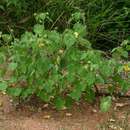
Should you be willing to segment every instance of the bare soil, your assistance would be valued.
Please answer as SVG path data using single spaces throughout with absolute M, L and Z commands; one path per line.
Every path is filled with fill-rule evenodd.
M 37 102 L 23 104 L 18 107 L 13 103 L 12 104 L 10 98 L 6 95 L 0 94 L 0 130 L 130 130 L 130 99 L 118 99 L 114 100 L 113 106 L 109 112 L 105 113 L 100 112 L 99 107 L 99 102 L 98 100 L 96 104 L 88 104 L 84 102 L 83 102 L 79 104 L 75 104 L 73 108 L 71 110 L 67 110 L 57 111 L 51 107 L 46 104 L 37 103 Z

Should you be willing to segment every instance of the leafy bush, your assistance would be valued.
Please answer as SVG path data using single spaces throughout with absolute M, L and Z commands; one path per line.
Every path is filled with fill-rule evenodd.
M 123 92 L 127 91 L 130 83 L 123 79 L 120 74 L 123 70 L 122 64 L 116 59 L 112 58 L 108 59 L 104 57 L 104 52 L 97 50 L 92 49 L 91 44 L 85 37 L 87 32 L 86 31 L 86 26 L 82 22 L 82 17 L 73 17 L 76 16 L 83 16 L 78 13 L 73 14 L 71 20 L 74 24 L 72 28 L 67 28 L 61 33 L 56 30 L 47 30 L 44 25 L 46 17 L 48 19 L 48 13 L 40 13 L 35 16 L 37 23 L 33 28 L 32 32 L 27 31 L 22 35 L 20 39 L 15 39 L 9 44 L 11 44 L 6 51 L 1 50 L 0 56 L 2 60 L 1 63 L 8 62 L 7 67 L 1 73 L 0 90 L 4 91 L 10 95 L 14 97 L 19 97 L 24 100 L 30 97 L 30 96 L 35 95 L 45 102 L 54 104 L 57 109 L 61 109 L 65 107 L 69 107 L 75 101 L 79 102 L 81 98 L 89 102 L 94 101 L 95 97 L 95 93 L 94 86 L 97 84 L 108 84 L 110 93 L 114 92 L 116 88 L 120 86 Z M 12 72 L 11 77 L 5 80 L 4 74 L 7 70 Z M 107 101 L 106 99 L 102 102 Z

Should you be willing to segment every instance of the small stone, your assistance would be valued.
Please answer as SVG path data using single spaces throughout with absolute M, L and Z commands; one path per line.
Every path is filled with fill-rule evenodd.
M 74 32 L 75 37 L 78 38 L 79 34 L 78 32 Z
M 63 48 L 62 50 L 61 48 L 59 51 L 60 54 L 63 54 L 64 52 Z
M 62 110 L 66 110 L 67 108 L 68 107 L 63 107 Z
M 13 101 L 11 98 L 10 100 L 11 104 Z
M 115 101 L 116 101 L 116 99 L 113 95 L 112 100 Z
M 45 114 L 44 119 L 50 119 L 52 117 L 50 115 L 46 115 Z
M 45 104 L 43 107 L 43 108 L 47 108 L 49 105 L 50 104 Z
M 115 122 L 115 120 L 111 118 L 109 121 L 111 122 Z
M 123 130 L 123 128 L 119 128 L 119 130 Z
M 6 92 L 3 91 L 2 94 L 5 95 L 6 95 Z
M 109 125 L 109 128 L 113 129 L 111 130 L 116 130 L 117 128 L 117 127 L 113 125 Z
M 72 116 L 72 114 L 70 113 L 66 113 L 67 118 L 68 117 Z
M 97 110 L 95 109 L 93 109 L 92 112 L 97 113 Z

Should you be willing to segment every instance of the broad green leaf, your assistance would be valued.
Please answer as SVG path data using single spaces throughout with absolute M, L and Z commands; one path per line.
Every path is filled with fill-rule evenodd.
M 105 82 L 105 81 L 102 76 L 97 74 L 96 77 L 96 83 L 100 83 L 104 84 Z
M 0 82 L 0 89 L 1 91 L 5 91 L 6 90 L 8 86 L 6 82 Z
M 72 19 L 77 22 L 78 21 L 82 19 L 82 13 L 80 12 L 76 12 L 72 14 Z
M 20 43 L 23 43 L 19 45 L 20 44 L 15 44 L 13 45 L 19 49 L 21 49 L 21 47 L 29 47 L 28 46 L 28 44 L 34 40 L 34 36 L 32 32 L 25 32 L 25 33 L 21 35 Z M 23 45 L 24 46 L 22 46 L 22 45 Z M 25 48 L 25 49 L 26 49 L 27 48 Z
M 110 109 L 112 102 L 111 97 L 109 96 L 107 97 L 105 97 L 101 99 L 100 108 L 102 112 L 106 112 Z
M 63 37 L 63 41 L 65 44 L 67 48 L 69 48 L 73 45 L 75 44 L 76 40 L 75 36 L 74 36 L 73 32 L 69 31 L 65 32 L 65 33 Z
M 93 90 L 91 88 L 89 91 L 89 88 L 86 92 L 85 100 L 89 102 L 90 103 L 92 103 L 95 99 L 95 94 Z
M 130 51 L 130 45 L 127 45 L 126 48 L 126 50 Z
M 104 77 L 108 78 L 108 77 L 112 75 L 113 71 L 113 66 L 111 66 L 107 61 L 105 64 L 105 61 L 101 64 L 100 68 L 100 72 L 103 76 Z
M 14 77 L 12 76 L 9 81 L 9 83 L 13 83 L 17 82 L 18 78 L 17 80 L 17 77 Z
M 121 53 L 124 58 L 128 58 L 128 52 L 124 50 L 125 51 L 121 51 L 123 52 Z
M 9 64 L 9 70 L 13 70 L 12 71 L 16 69 L 17 67 L 17 63 L 16 63 L 13 62 Z
M 87 55 L 86 51 L 85 53 L 84 51 L 81 55 L 80 61 L 81 60 L 82 60 L 86 59 Z
M 77 24 L 74 24 L 73 28 L 74 32 L 76 32 L 79 36 L 84 37 L 86 34 L 86 26 L 80 23 L 75 23 Z
M 65 105 L 67 108 L 71 108 L 73 104 L 74 101 L 73 100 L 71 97 L 67 96 L 65 99 Z
M 118 81 L 123 93 L 126 93 L 130 87 L 130 83 L 127 81 L 123 79 L 122 79 Z
M 91 86 L 93 83 L 94 85 L 94 83 L 96 79 L 95 78 L 95 74 L 91 72 L 87 72 L 86 77 L 84 77 L 86 80 L 88 86 Z
M 83 47 L 89 49 L 91 49 L 91 45 L 90 41 L 81 37 L 79 37 L 78 40 L 79 44 Z
M 36 12 L 34 15 L 37 22 L 40 23 L 44 23 L 44 22 L 47 17 L 48 13 L 40 13 L 36 14 Z
M 59 33 L 55 31 L 51 31 L 49 32 L 48 33 L 48 39 L 49 39 L 55 43 L 52 44 L 56 43 L 60 43 L 61 37 Z
M 34 88 L 28 88 L 24 90 L 21 95 L 22 99 L 24 99 L 33 94 L 34 90 Z
M 8 88 L 7 91 L 8 94 L 15 97 L 19 97 L 23 89 L 21 88 Z
M 3 64 L 5 62 L 6 56 L 2 53 L 0 53 L 0 64 Z
M 63 98 L 59 97 L 57 97 L 54 102 L 55 107 L 59 110 L 63 109 L 65 106 L 65 100 Z
M 43 85 L 44 91 L 45 89 L 47 93 L 52 93 L 52 92 L 54 88 L 53 84 L 55 83 L 51 80 L 49 80 Z
M 82 93 L 82 91 L 80 89 L 76 88 L 73 89 L 73 90 L 69 95 L 71 98 L 77 101 L 79 101 L 81 97 Z
M 128 52 L 121 47 L 118 47 L 112 50 L 114 58 L 115 57 L 118 56 L 116 57 L 121 57 L 128 58 Z
M 2 5 L 0 5 L 0 9 L 3 11 L 5 11 L 5 7 Z
M 101 60 L 102 61 L 101 57 L 101 53 L 97 51 L 92 50 L 88 50 L 87 53 L 87 60 L 93 63 L 94 64 L 100 64 Z
M 12 41 L 12 36 L 9 34 L 2 34 L 2 40 L 7 43 L 8 43 Z
M 36 24 L 33 29 L 34 33 L 40 36 L 42 36 L 44 33 L 44 25 Z
M 37 93 L 37 95 L 41 100 L 45 102 L 49 102 L 50 100 L 50 95 L 49 95 L 45 92 L 43 91 L 41 91 Z

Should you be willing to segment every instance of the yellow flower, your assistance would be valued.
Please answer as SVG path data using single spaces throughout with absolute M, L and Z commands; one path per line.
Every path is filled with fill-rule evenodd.
M 130 70 L 130 66 L 129 68 L 128 64 L 125 64 L 124 66 L 124 70 L 125 72 L 129 72 Z
M 64 52 L 63 48 L 62 50 L 61 48 L 59 51 L 60 54 L 63 54 Z
M 39 48 L 40 48 L 44 46 L 44 43 L 40 43 L 38 44 Z
M 74 32 L 75 37 L 78 38 L 79 34 L 78 32 Z

